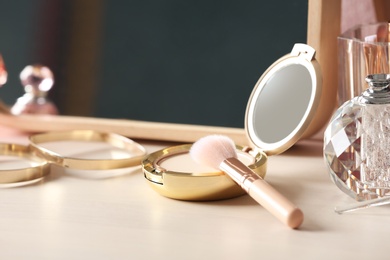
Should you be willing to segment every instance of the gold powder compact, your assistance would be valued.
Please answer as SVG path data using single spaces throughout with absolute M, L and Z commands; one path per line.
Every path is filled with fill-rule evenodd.
M 220 171 L 196 164 L 191 158 L 189 152 L 192 144 L 185 144 L 167 148 L 150 154 L 142 163 L 144 174 L 150 185 L 153 189 L 162 195 L 170 198 L 183 200 L 198 201 L 226 199 L 239 196 L 245 193 L 232 179 Z M 238 158 L 258 174 L 263 177 L 265 177 L 267 156 L 264 153 L 255 151 L 244 147 L 237 146 Z
M 279 154 L 288 149 L 300 139 L 312 136 L 326 124 L 330 115 L 324 107 L 328 105 L 325 99 L 330 95 L 322 95 L 322 78 L 319 64 L 315 58 L 315 50 L 306 44 L 295 44 L 290 54 L 285 55 L 276 61 L 265 71 L 256 84 L 248 101 L 245 117 L 245 131 L 250 148 L 236 145 L 240 161 L 242 161 L 263 178 L 266 172 L 267 156 Z M 142 165 L 144 174 L 147 181 L 155 191 L 166 197 L 183 200 L 212 200 L 232 198 L 245 193 L 240 187 L 225 174 L 211 169 L 204 168 L 192 162 L 188 153 L 192 145 L 188 144 L 164 149 L 151 154 L 143 161 Z

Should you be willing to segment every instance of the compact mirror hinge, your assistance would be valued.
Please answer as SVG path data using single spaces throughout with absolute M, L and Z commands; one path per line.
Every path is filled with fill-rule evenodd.
M 310 61 L 313 59 L 314 59 L 315 53 L 315 49 L 310 46 L 305 44 L 304 44 L 299 43 L 295 44 L 291 52 L 291 55 L 294 56 L 301 56 L 307 60 Z

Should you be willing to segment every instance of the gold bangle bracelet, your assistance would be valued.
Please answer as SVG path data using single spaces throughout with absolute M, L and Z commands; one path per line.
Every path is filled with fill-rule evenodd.
M 145 149 L 139 144 L 130 139 L 120 135 L 111 133 L 104 133 L 88 130 L 74 130 L 76 131 L 56 132 L 51 132 L 33 135 L 29 137 L 31 149 L 39 156 L 50 162 L 61 166 L 67 168 L 82 170 L 105 170 L 123 168 L 139 165 L 146 154 Z M 87 159 L 68 156 L 64 156 L 43 147 L 41 144 L 51 142 L 57 142 L 60 141 L 87 141 L 91 142 L 95 141 L 100 142 L 104 142 L 112 146 L 123 150 L 130 154 L 125 158 L 95 159 Z
M 19 183 L 31 181 L 39 179 L 43 177 L 49 173 L 50 168 L 48 162 L 43 159 L 38 157 L 31 153 L 29 148 L 30 147 L 16 144 L 12 144 L 0 143 L 0 156 L 10 156 L 19 158 L 27 160 L 31 166 L 23 168 L 4 169 L 0 169 L 0 184 L 4 184 Z

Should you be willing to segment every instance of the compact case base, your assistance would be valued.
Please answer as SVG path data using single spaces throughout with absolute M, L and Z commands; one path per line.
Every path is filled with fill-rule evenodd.
M 222 172 L 211 169 L 204 168 L 199 168 L 190 158 L 189 151 L 192 145 L 189 144 L 170 147 L 150 154 L 142 163 L 142 168 L 146 179 L 149 185 L 157 192 L 163 196 L 179 200 L 200 201 L 217 200 L 233 198 L 245 194 L 245 191 L 239 186 L 228 176 Z M 238 157 L 245 163 L 255 172 L 262 177 L 265 177 L 267 156 L 261 152 L 249 149 L 246 147 L 237 146 Z

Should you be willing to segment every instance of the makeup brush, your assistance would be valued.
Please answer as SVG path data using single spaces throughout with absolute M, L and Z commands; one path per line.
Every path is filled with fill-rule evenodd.
M 256 174 L 239 160 L 237 158 L 236 148 L 234 143 L 229 137 L 221 135 L 210 135 L 200 139 L 192 145 L 190 152 L 192 159 L 197 163 L 218 169 L 226 173 L 248 193 L 253 198 L 277 218 L 291 228 L 298 228 L 303 221 L 303 212 L 265 181 L 260 176 Z

